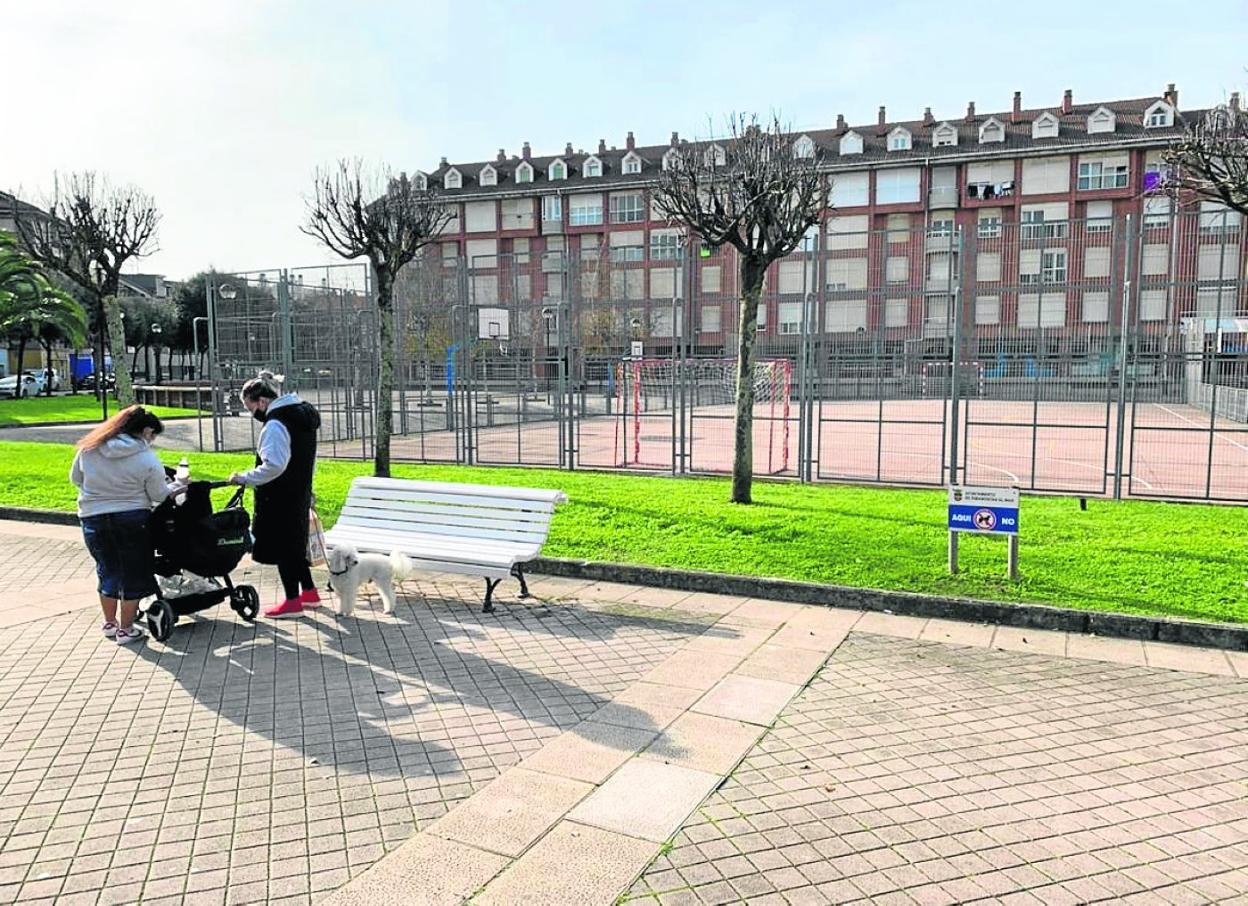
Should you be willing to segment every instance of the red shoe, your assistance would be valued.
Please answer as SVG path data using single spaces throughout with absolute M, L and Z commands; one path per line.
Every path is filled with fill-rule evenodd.
M 315 588 L 304 590 L 298 600 L 305 609 L 317 608 L 322 603 L 318 592 Z
M 264 609 L 262 612 L 265 617 L 272 618 L 277 618 L 292 617 L 300 615 L 303 611 L 303 607 L 299 599 L 288 599 L 280 603 Z

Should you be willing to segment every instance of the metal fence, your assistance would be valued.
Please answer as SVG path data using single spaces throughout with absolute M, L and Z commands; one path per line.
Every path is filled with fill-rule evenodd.
M 953 480 L 1070 494 L 1248 500 L 1248 301 L 1245 297 L 1243 226 L 1234 214 L 1193 212 L 1119 219 L 1002 221 L 987 210 L 969 232 L 936 215 L 917 226 L 896 216 L 883 231 L 813 231 L 799 251 L 773 266 L 760 310 L 755 350 L 754 469 L 759 476 L 940 486 Z M 526 240 L 469 240 L 464 258 L 427 255 L 406 270 L 396 289 L 397 357 L 393 454 L 396 460 L 648 470 L 675 474 L 728 472 L 732 464 L 736 354 L 741 326 L 737 266 L 731 250 L 709 250 L 671 229 L 548 236 L 539 252 Z M 349 281 L 327 277 L 312 289 L 284 270 L 270 300 L 256 275 L 240 275 L 245 301 L 217 299 L 215 378 L 224 385 L 274 363 L 330 414 L 327 435 L 333 454 L 370 456 L 376 361 L 373 299 L 366 279 L 356 269 Z M 218 439 L 230 434 L 228 415 L 216 419 Z

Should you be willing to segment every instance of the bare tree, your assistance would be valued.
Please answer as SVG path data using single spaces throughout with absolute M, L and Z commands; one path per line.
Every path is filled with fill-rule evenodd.
M 422 248 L 434 240 L 450 220 L 452 213 L 431 188 L 418 186 L 403 174 L 395 178 L 387 168 L 365 168 L 361 161 L 340 160 L 334 167 L 316 171 L 313 191 L 307 203 L 307 221 L 302 231 L 324 243 L 333 252 L 347 259 L 368 258 L 375 276 L 378 310 L 378 343 L 381 355 L 375 442 L 374 472 L 377 477 L 390 476 L 390 441 L 392 432 L 395 349 L 394 287 L 399 273 Z
M 1180 140 L 1167 150 L 1165 156 L 1173 171 L 1169 181 L 1172 188 L 1185 189 L 1201 199 L 1216 201 L 1239 213 L 1248 213 L 1248 115 L 1239 109 L 1238 97 L 1233 95 L 1231 104 L 1214 107 L 1202 118 L 1188 127 Z
M 160 216 L 152 197 L 133 186 L 114 186 L 91 171 L 69 175 L 63 182 L 58 180 L 46 214 L 15 211 L 17 230 L 31 257 L 79 286 L 92 302 L 92 319 L 95 327 L 97 388 L 107 417 L 107 392 L 103 382 L 106 336 L 116 375 L 116 391 L 121 407 L 134 403 L 134 393 L 125 357 L 125 336 L 117 294 L 124 265 L 156 251 L 155 238 Z
M 740 276 L 740 297 L 732 501 L 739 503 L 751 503 L 754 384 L 753 376 L 757 313 L 766 273 L 771 264 L 794 251 L 825 208 L 818 154 L 803 157 L 795 153 L 792 137 L 775 117 L 764 127 L 755 116 L 741 115 L 730 119 L 730 135 L 723 141 L 676 148 L 669 156 L 654 193 L 660 210 L 674 220 L 683 223 L 713 249 L 729 244 L 738 252 Z

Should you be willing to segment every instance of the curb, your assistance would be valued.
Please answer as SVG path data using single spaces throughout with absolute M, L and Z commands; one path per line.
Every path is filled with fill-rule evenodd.
M 814 603 L 841 608 L 1059 631 L 1242 651 L 1248 650 L 1248 626 L 1063 609 L 1044 605 L 1008 603 L 819 584 L 789 580 L 566 559 L 540 558 L 526 565 L 527 572 L 564 577 L 794 602 Z
M 0 426 L 0 436 L 4 431 L 39 428 L 53 428 L 92 427 L 100 422 L 86 421 L 74 421 L 70 422 L 60 421 L 47 421 L 6 425 Z M 161 416 L 161 422 L 170 422 L 196 420 L 195 414 L 187 416 Z M 205 412 L 205 417 L 210 417 L 210 413 Z
M 526 564 L 528 572 L 536 574 L 800 603 L 816 603 L 831 607 L 1058 631 L 1241 651 L 1248 651 L 1248 626 L 1073 610 L 1034 604 L 1019 604 L 830 585 L 780 579 L 557 558 L 538 558 Z M 0 519 L 49 524 L 78 525 L 78 517 L 72 512 L 0 507 Z

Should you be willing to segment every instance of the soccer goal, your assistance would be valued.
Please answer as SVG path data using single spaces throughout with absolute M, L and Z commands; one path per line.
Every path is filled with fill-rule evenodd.
M 953 385 L 953 363 L 945 361 L 923 363 L 921 375 L 921 390 L 923 398 L 949 398 Z M 973 395 L 984 396 L 984 369 L 981 363 L 976 361 L 964 361 L 959 363 L 960 381 L 959 388 L 962 396 Z

